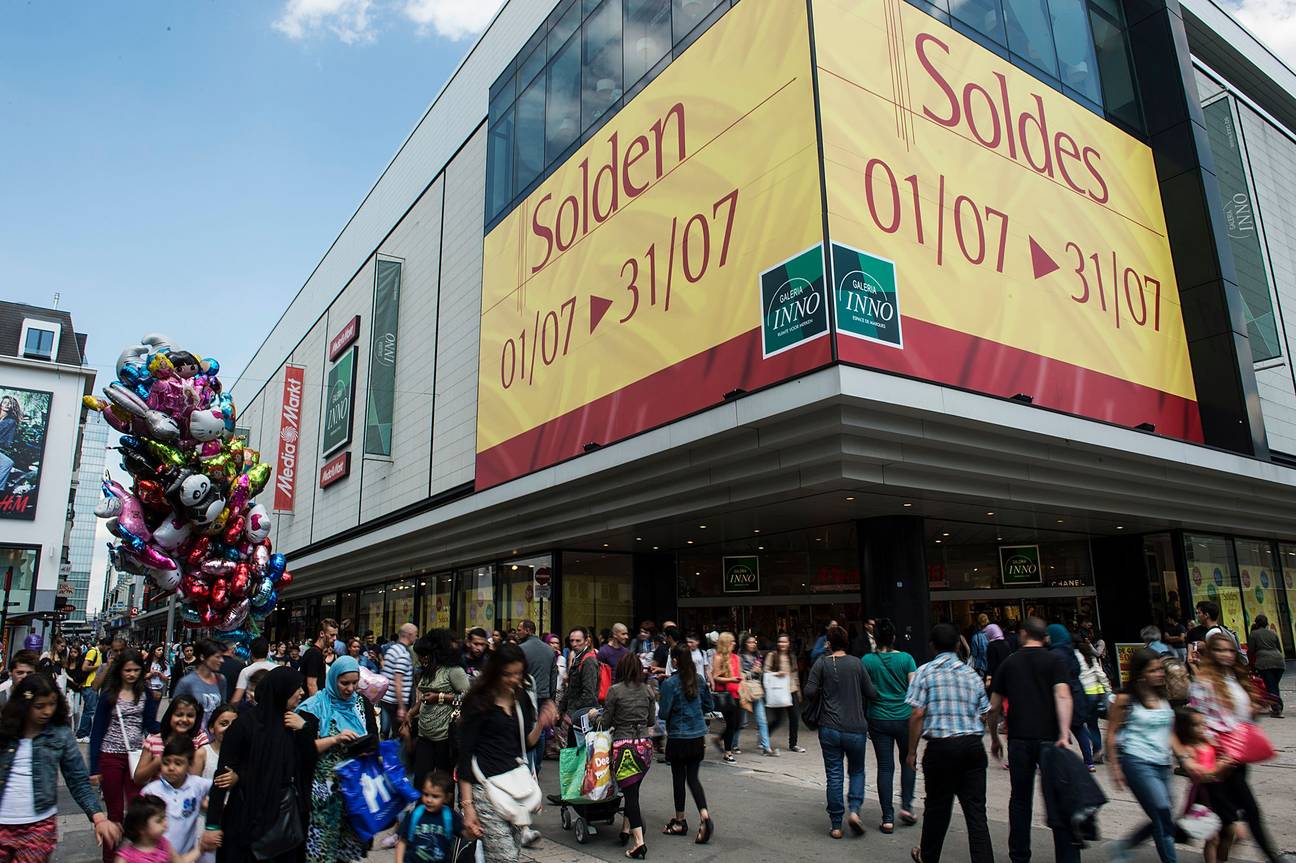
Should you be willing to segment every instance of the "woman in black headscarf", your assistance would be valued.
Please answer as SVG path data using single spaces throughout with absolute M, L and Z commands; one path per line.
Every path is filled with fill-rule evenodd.
M 295 787 L 303 838 L 308 814 L 311 781 L 317 755 L 314 717 L 294 712 L 303 697 L 303 676 L 287 666 L 272 669 L 255 689 L 256 707 L 240 715 L 226 733 L 221 749 L 217 776 L 228 769 L 238 777 L 228 795 L 213 788 L 207 819 L 207 831 L 221 831 L 222 841 L 217 863 L 266 863 L 255 858 L 251 846 L 255 838 L 266 836 L 277 819 L 286 786 Z M 304 858 L 305 840 L 298 847 L 269 859 L 271 863 L 297 863 Z

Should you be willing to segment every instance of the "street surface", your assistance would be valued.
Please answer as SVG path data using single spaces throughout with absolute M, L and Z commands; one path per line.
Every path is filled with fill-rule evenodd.
M 780 863 L 828 855 L 904 863 L 922 828 L 898 826 L 891 837 L 878 832 L 879 812 L 874 782 L 877 774 L 870 744 L 866 796 L 862 817 L 868 832 L 861 838 L 830 839 L 824 806 L 823 767 L 816 736 L 802 729 L 800 743 L 810 751 L 803 754 L 784 753 L 778 759 L 759 756 L 753 719 L 742 735 L 743 752 L 736 765 L 725 765 L 711 748 L 701 774 L 717 833 L 708 846 L 694 845 L 691 838 L 663 836 L 660 832 L 673 810 L 669 765 L 655 763 L 646 778 L 641 800 L 650 859 L 701 863 L 705 861 L 740 860 L 744 863 Z M 1296 715 L 1287 719 L 1262 721 L 1279 752 L 1278 759 L 1251 769 L 1251 781 L 1278 849 L 1296 852 L 1296 819 L 1291 801 L 1296 790 Z M 546 806 L 537 823 L 545 838 L 535 849 L 525 849 L 521 859 L 538 863 L 608 863 L 625 859 L 614 835 L 619 826 L 598 826 L 600 833 L 579 846 L 570 832 L 561 830 L 557 807 Z M 65 788 L 59 788 L 60 844 L 54 856 L 55 863 L 92 863 L 99 858 L 92 831 Z M 1108 840 L 1136 829 L 1146 818 L 1128 790 L 1114 791 L 1102 765 L 1097 775 L 1111 799 L 1099 815 L 1103 836 Z M 987 812 L 998 858 L 1007 861 L 1009 774 L 992 763 L 988 776 Z M 956 806 L 942 859 L 962 862 L 969 858 L 961 813 Z M 1036 861 L 1052 860 L 1051 834 L 1043 825 L 1043 803 L 1036 791 L 1034 851 Z M 557 789 L 557 761 L 545 761 L 540 778 L 546 794 Z M 1233 850 L 1231 861 L 1261 861 L 1261 854 L 1246 840 Z M 1283 677 L 1284 697 L 1289 705 L 1296 702 L 1296 664 Z M 1152 863 L 1158 859 L 1148 842 L 1131 857 L 1132 863 Z M 394 852 L 376 847 L 366 858 L 374 863 L 392 863 Z M 1201 861 L 1200 849 L 1179 845 L 1180 860 L 1190 863 Z M 1105 842 L 1083 853 L 1086 860 L 1106 860 L 1109 854 Z M 915 806 L 921 820 L 923 783 L 920 771 Z M 1186 779 L 1175 778 L 1175 790 L 1180 799 L 1186 789 Z M 774 745 L 786 745 L 786 728 L 774 734 Z M 690 800 L 689 824 L 695 831 L 697 819 Z

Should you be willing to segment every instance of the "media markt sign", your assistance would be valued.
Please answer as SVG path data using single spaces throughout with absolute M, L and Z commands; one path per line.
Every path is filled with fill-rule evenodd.
M 835 242 L 831 244 L 834 279 L 834 297 L 837 331 L 842 334 L 899 348 L 903 348 L 895 262 L 839 243 Z
M 824 267 L 822 246 L 816 245 L 761 273 L 760 286 L 763 315 L 762 330 L 762 348 L 765 359 L 828 334 L 829 326 L 824 287 Z
M 759 559 L 755 556 L 728 556 L 723 558 L 723 589 L 725 593 L 758 593 L 760 589 L 759 568 Z
M 1039 584 L 1042 582 L 1039 549 L 1036 544 L 1026 546 L 1001 546 L 999 550 L 1001 566 L 1001 580 L 1004 585 Z

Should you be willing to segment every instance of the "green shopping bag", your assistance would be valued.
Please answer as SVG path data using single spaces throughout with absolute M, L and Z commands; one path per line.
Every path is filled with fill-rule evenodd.
M 582 796 L 582 785 L 586 764 L 587 753 L 582 738 L 578 737 L 579 745 L 561 749 L 559 755 L 560 797 L 564 800 L 579 800 Z

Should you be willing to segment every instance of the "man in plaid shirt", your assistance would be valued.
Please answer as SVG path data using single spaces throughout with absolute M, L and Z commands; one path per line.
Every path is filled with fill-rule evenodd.
M 938 863 L 956 795 L 965 814 L 971 863 L 993 863 L 993 852 L 986 817 L 986 774 L 988 762 L 982 739 L 990 705 L 981 676 L 956 656 L 960 633 L 951 624 L 939 624 L 932 629 L 931 639 L 936 658 L 919 668 L 909 685 L 906 701 L 910 706 L 908 764 L 915 768 L 919 738 L 927 740 L 923 760 L 926 800 L 920 848 L 912 849 L 911 856 L 915 863 Z

